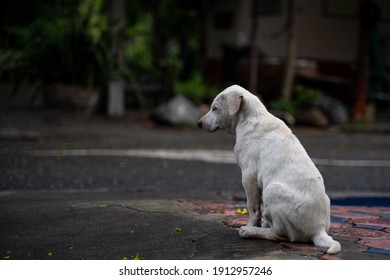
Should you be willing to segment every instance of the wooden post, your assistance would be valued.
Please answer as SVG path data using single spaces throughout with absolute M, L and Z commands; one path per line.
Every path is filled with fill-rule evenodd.
M 373 0 L 360 0 L 360 17 L 358 39 L 358 59 L 357 61 L 358 67 L 356 75 L 355 88 L 356 97 L 353 109 L 353 115 L 354 121 L 360 122 L 365 121 L 367 105 L 367 99 L 369 90 L 370 78 L 370 67 L 375 67 L 384 70 L 383 59 L 381 58 L 378 46 L 380 45 L 376 36 L 373 42 L 372 36 L 370 39 L 370 33 L 377 28 L 377 22 L 380 12 L 378 7 Z M 372 50 L 376 48 L 376 52 Z M 373 56 L 378 55 L 380 56 Z
M 291 1 L 287 1 L 288 5 L 287 7 L 287 11 L 290 23 L 289 25 L 287 43 L 287 53 L 285 67 L 284 81 L 283 82 L 282 97 L 284 101 L 290 101 L 292 93 L 295 74 L 295 65 L 296 57 L 297 43 L 295 23 L 295 9 L 294 0 L 289 0 Z
M 258 36 L 258 17 L 255 15 L 253 15 L 252 18 L 251 35 L 250 39 L 251 47 L 250 67 L 249 88 L 251 93 L 255 94 L 257 93 L 258 77 L 258 55 L 259 57 L 257 34 Z

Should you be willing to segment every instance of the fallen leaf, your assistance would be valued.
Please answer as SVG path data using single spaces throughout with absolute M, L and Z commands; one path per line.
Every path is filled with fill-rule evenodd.
M 142 255 L 138 254 L 135 256 L 133 256 L 132 255 L 131 260 L 146 260 L 146 257 Z
M 177 232 L 181 232 L 182 230 L 182 228 L 180 227 L 176 227 L 175 230 Z
M 238 210 L 237 208 L 237 213 L 243 215 L 247 214 L 248 212 L 246 208 L 239 208 Z

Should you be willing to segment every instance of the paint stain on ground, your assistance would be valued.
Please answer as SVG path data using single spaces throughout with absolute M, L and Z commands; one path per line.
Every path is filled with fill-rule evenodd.
M 390 207 L 345 206 L 331 206 L 331 224 L 329 234 L 336 240 L 350 240 L 358 246 L 360 251 L 369 254 L 390 255 Z M 245 202 L 241 201 L 237 202 L 227 203 L 201 202 L 196 201 L 179 202 L 186 206 L 196 207 L 198 214 L 221 217 L 224 224 L 229 227 L 238 228 L 248 223 L 248 217 Z M 310 244 L 280 242 L 283 249 L 324 251 L 324 249 Z M 339 259 L 338 255 L 329 255 L 325 254 L 320 259 Z

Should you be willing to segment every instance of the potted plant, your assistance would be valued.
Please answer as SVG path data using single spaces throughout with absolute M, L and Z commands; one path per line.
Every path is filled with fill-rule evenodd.
M 99 93 L 103 87 L 107 85 L 110 79 L 113 66 L 111 61 L 107 32 L 107 20 L 101 11 L 102 1 L 90 0 L 82 0 L 77 7 L 66 10 L 59 9 L 50 12 L 51 16 L 40 17 L 27 26 L 12 28 L 11 32 L 16 35 L 17 47 L 9 53 L 3 62 L 2 73 L 7 72 L 16 86 L 25 81 L 35 85 L 35 89 L 42 89 L 44 104 L 50 106 L 58 106 L 67 108 L 90 109 L 97 103 Z

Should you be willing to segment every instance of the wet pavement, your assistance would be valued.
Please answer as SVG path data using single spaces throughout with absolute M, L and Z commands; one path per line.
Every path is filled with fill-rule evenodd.
M 160 259 L 390 259 L 390 183 L 388 175 L 390 170 L 390 135 L 383 133 L 346 133 L 340 129 L 320 130 L 292 128 L 323 175 L 328 193 L 332 199 L 332 222 L 330 234 L 342 244 L 342 253 L 333 256 L 327 255 L 323 249 L 307 244 L 278 243 L 262 240 L 245 240 L 238 237 L 237 228 L 246 223 L 247 217 L 239 169 L 232 159 L 233 136 L 222 133 L 209 134 L 194 128 L 176 128 L 155 126 L 141 114 L 131 114 L 118 122 L 98 116 L 89 117 L 52 111 L 12 111 L 0 113 L 0 241 L 0 254 L 3 259 L 126 259 L 137 258 Z

